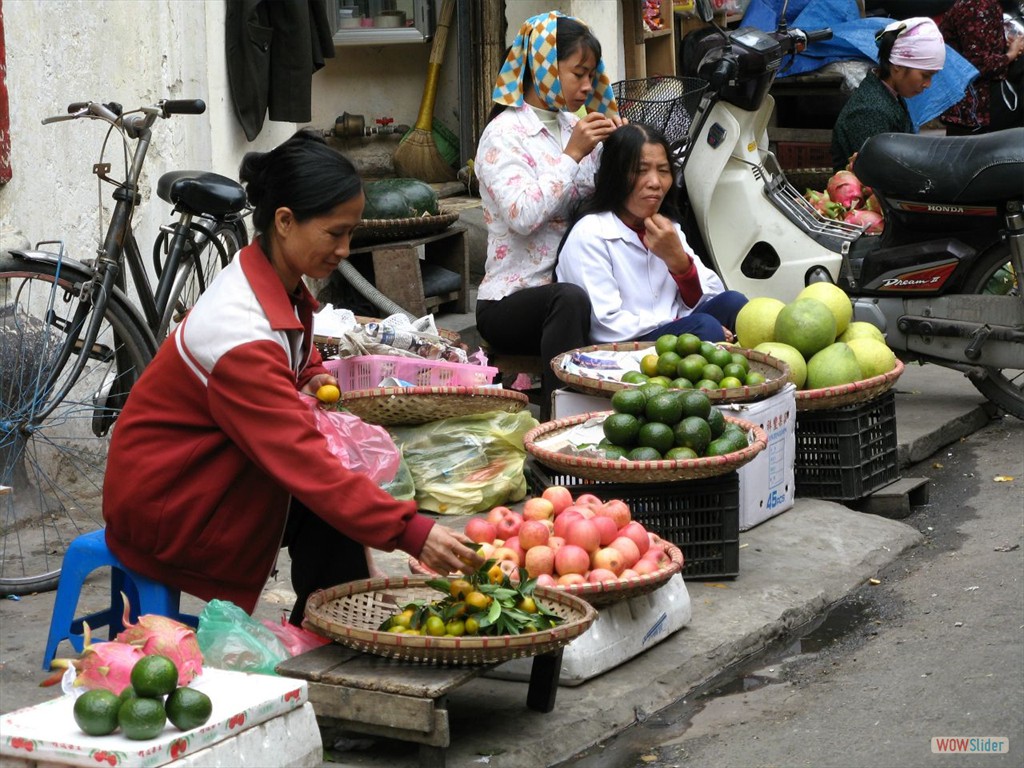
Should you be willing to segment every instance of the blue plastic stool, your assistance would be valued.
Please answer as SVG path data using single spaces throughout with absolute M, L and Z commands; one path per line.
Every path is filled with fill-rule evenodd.
M 139 615 L 152 614 L 170 617 L 194 627 L 198 626 L 198 617 L 180 613 L 180 591 L 169 587 L 129 570 L 106 546 L 104 529 L 78 536 L 70 545 L 64 557 L 61 574 L 55 600 L 43 662 L 43 670 L 49 670 L 59 642 L 66 639 L 80 654 L 84 645 L 84 629 L 83 624 L 87 622 L 92 632 L 101 627 L 108 627 L 110 640 L 123 629 L 124 604 L 121 595 L 122 591 L 129 597 L 130 617 L 133 623 Z M 87 577 L 96 569 L 107 565 L 111 568 L 110 591 L 110 607 L 85 616 L 75 616 L 82 587 Z

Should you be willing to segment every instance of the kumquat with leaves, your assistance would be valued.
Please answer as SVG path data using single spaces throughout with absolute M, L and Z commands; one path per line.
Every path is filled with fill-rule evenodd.
M 460 637 L 466 635 L 502 636 L 541 631 L 555 627 L 563 621 L 562 617 L 546 609 L 533 595 L 537 579 L 521 581 L 503 570 L 499 579 L 496 572 L 497 562 L 493 559 L 487 561 L 479 570 L 464 577 L 452 579 L 439 578 L 430 580 L 425 583 L 445 596 L 435 601 L 417 600 L 405 604 L 400 611 L 389 617 L 380 625 L 379 630 L 413 635 Z

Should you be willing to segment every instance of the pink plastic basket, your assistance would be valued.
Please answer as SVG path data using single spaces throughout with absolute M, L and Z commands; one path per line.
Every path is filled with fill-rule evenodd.
M 350 391 L 377 388 L 383 379 L 391 377 L 410 383 L 414 386 L 443 387 L 459 386 L 466 387 L 476 387 L 490 385 L 499 369 L 493 367 L 444 361 L 390 356 L 371 355 L 328 360 L 323 363 L 338 379 L 341 391 Z

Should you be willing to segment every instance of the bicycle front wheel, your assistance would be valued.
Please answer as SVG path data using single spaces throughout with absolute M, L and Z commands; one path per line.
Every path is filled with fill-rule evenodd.
M 239 250 L 247 244 L 248 236 L 243 220 L 227 221 L 212 221 L 206 218 L 199 218 L 190 225 L 189 238 L 181 264 L 177 271 L 166 309 L 160 325 L 158 336 L 161 340 L 173 330 L 218 274 L 230 261 Z M 155 246 L 165 253 L 169 250 L 171 237 L 165 231 Z
M 0 498 L 0 593 L 19 595 L 55 588 L 67 546 L 76 536 L 102 527 L 102 487 L 111 430 L 128 392 L 153 354 L 152 343 L 138 327 L 136 318 L 117 300 L 109 301 L 96 340 L 87 351 L 78 342 L 61 370 L 54 375 L 80 297 L 84 274 L 69 267 L 0 256 L 0 484 L 12 489 Z M 89 355 L 83 370 L 66 395 L 45 417 L 40 417 L 52 394 L 62 391 L 72 369 L 81 354 Z

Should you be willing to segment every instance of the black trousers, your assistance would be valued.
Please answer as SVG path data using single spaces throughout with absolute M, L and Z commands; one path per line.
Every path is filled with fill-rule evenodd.
M 297 598 L 289 620 L 292 625 L 301 626 L 308 597 L 312 592 L 347 582 L 369 578 L 364 546 L 353 540 L 331 526 L 297 500 L 293 498 L 285 530 L 283 545 L 287 547 L 291 562 L 291 582 Z
M 481 335 L 496 352 L 523 355 L 538 355 L 547 362 L 559 354 L 590 344 L 589 338 L 591 307 L 589 298 L 583 289 L 573 284 L 553 283 L 548 285 L 524 289 L 497 301 L 478 300 L 476 306 L 477 327 Z M 549 419 L 551 393 L 558 388 L 560 382 L 548 365 L 542 375 L 541 422 Z

